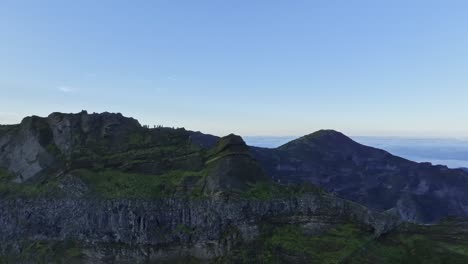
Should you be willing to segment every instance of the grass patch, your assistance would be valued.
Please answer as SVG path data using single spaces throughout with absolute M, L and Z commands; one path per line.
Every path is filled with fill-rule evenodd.
M 73 173 L 83 179 L 86 184 L 97 194 L 106 198 L 144 198 L 148 199 L 161 198 L 186 195 L 196 191 L 196 186 L 205 174 L 204 171 L 181 171 L 175 170 L 159 175 L 142 174 L 128 173 L 115 170 L 90 171 L 92 170 L 81 169 Z
M 278 198 L 285 198 L 298 196 L 307 193 L 318 193 L 322 194 L 326 192 L 322 189 L 314 185 L 306 183 L 299 185 L 295 184 L 287 185 L 283 185 L 268 181 L 270 182 L 260 182 L 255 184 L 251 184 L 249 189 L 242 193 L 243 198 L 251 199 L 268 200 Z
M 372 233 L 363 230 L 352 224 L 346 224 L 337 226 L 320 235 L 309 235 L 304 231 L 302 227 L 295 225 L 286 225 L 277 227 L 271 226 L 264 226 L 261 237 L 251 244 L 244 246 L 239 250 L 237 250 L 228 258 L 234 262 L 247 263 L 327 263 L 339 263 L 346 259 L 347 257 L 367 243 L 372 239 Z
M 71 241 L 24 241 L 21 246 L 21 251 L 17 254 L 4 255 L 0 257 L 1 263 L 36 263 L 40 264 L 51 263 L 63 263 L 74 264 L 83 263 L 84 255 L 78 243 Z
M 173 234 L 177 234 L 181 233 L 182 234 L 189 235 L 193 233 L 194 231 L 194 230 L 186 225 L 182 224 L 180 224 L 174 229 Z
M 465 227 L 460 227 L 453 224 L 443 223 L 439 225 L 429 226 L 421 226 L 408 224 L 397 230 L 378 239 L 366 249 L 349 261 L 349 263 L 409 263 L 425 263 L 429 264 L 452 263 L 458 264 L 468 263 L 468 234 Z
M 58 188 L 58 179 L 48 179 L 44 181 L 35 183 L 17 183 L 13 182 L 14 177 L 15 176 L 3 169 L 0 169 L 0 196 L 5 197 L 35 197 L 51 195 L 56 196 L 60 194 L 60 190 Z

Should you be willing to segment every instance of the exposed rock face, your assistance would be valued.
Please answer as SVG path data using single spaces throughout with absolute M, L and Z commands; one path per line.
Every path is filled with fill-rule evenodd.
M 22 182 L 45 171 L 54 167 L 54 158 L 47 150 L 47 145 L 52 141 L 52 133 L 48 125 L 41 119 L 37 117 L 29 117 L 24 119 L 20 125 L 8 132 L 0 138 L 0 166 L 8 170 L 16 176 L 15 181 Z
M 77 241 L 84 244 L 88 263 L 142 262 L 177 259 L 183 256 L 194 256 L 201 259 L 212 259 L 223 255 L 236 245 L 259 237 L 259 227 L 267 224 L 280 225 L 289 224 L 302 226 L 314 233 L 337 224 L 353 222 L 378 235 L 391 229 L 400 223 L 399 217 L 409 221 L 429 223 L 449 215 L 468 216 L 468 172 L 461 170 L 451 170 L 446 167 L 408 161 L 381 150 L 364 146 L 335 131 L 320 131 L 293 141 L 276 149 L 250 148 L 239 136 L 231 135 L 221 138 L 180 129 L 142 127 L 136 120 L 112 113 L 94 114 L 83 112 L 76 114 L 54 113 L 45 118 L 27 117 L 18 125 L 0 127 L 0 227 L 0 263 L 2 254 L 14 251 L 21 252 L 21 241 Z M 299 195 L 296 189 L 273 184 L 272 180 L 286 184 L 310 182 L 353 202 L 312 189 Z
M 39 175 L 50 174 L 64 169 L 63 159 L 70 159 L 74 151 L 79 151 L 82 147 L 92 145 L 98 142 L 104 146 L 108 151 L 119 151 L 128 147 L 128 136 L 142 128 L 136 120 L 124 117 L 120 114 L 105 113 L 101 114 L 89 114 L 85 111 L 78 114 L 70 114 L 54 113 L 45 118 L 41 118 L 36 116 L 26 117 L 16 129 L 11 129 L 0 137 L 0 168 L 4 168 L 15 175 L 15 182 L 23 182 Z
M 286 183 L 295 182 L 311 182 L 343 197 L 381 211 L 396 207 L 405 220 L 419 222 L 433 222 L 450 215 L 468 215 L 468 181 L 468 173 L 461 170 L 451 170 L 444 166 L 433 166 L 427 163 L 417 163 L 392 155 L 385 151 L 365 146 L 354 141 L 339 132 L 328 130 L 322 130 L 290 142 L 275 149 L 252 148 L 253 154 L 262 164 L 266 171 L 274 180 Z
M 128 136 L 133 133 L 141 129 L 140 124 L 134 119 L 125 117 L 120 114 L 107 113 L 97 114 L 89 114 L 84 111 L 78 114 L 71 114 L 53 113 L 47 117 L 47 122 L 53 133 L 53 141 L 63 154 L 70 156 L 72 152 L 81 145 L 104 140 L 108 142 L 107 146 L 115 151 L 125 149 L 128 145 Z
M 0 226 L 0 243 L 4 249 L 16 241 L 25 240 L 78 240 L 94 245 L 88 255 L 91 264 L 110 257 L 101 254 L 108 254 L 121 262 L 127 258 L 140 261 L 168 259 L 185 255 L 190 255 L 203 259 L 211 259 L 226 253 L 229 248 L 237 243 L 254 239 L 258 234 L 258 225 L 265 221 L 276 223 L 281 222 L 312 226 L 322 229 L 330 225 L 342 223 L 355 222 L 373 229 L 377 235 L 394 227 L 399 223 L 398 218 L 390 215 L 374 213 L 362 206 L 332 196 L 308 194 L 301 197 L 266 201 L 212 199 L 200 200 L 189 200 L 167 199 L 156 201 L 132 200 L 45 199 L 0 199 Z M 131 247 L 140 248 L 126 252 L 118 252 L 118 247 L 107 251 L 103 249 L 105 245 L 119 243 Z
M 445 167 L 413 162 L 394 156 L 384 151 L 358 144 L 341 133 L 329 130 L 319 131 L 288 143 L 276 149 L 248 148 L 240 137 L 230 135 L 218 141 L 216 137 L 196 132 L 163 128 L 159 129 L 145 129 L 134 119 L 111 113 L 93 114 L 83 112 L 76 114 L 53 113 L 46 118 L 26 117 L 18 126 L 0 126 L 0 168 L 14 175 L 14 182 L 29 182 L 52 175 L 61 175 L 73 169 L 87 168 L 109 168 L 138 173 L 159 174 L 174 170 L 198 171 L 207 168 L 205 191 L 210 194 L 222 189 L 228 190 L 243 189 L 253 183 L 264 180 L 268 176 L 283 183 L 311 182 L 343 197 L 381 211 L 396 208 L 406 220 L 418 222 L 432 222 L 448 215 L 468 215 L 468 173 L 462 170 L 451 170 Z M 201 148 L 211 148 L 207 156 Z
M 198 171 L 205 168 L 208 172 L 205 189 L 208 194 L 221 189 L 240 189 L 264 179 L 265 175 L 283 183 L 311 182 L 341 196 L 380 211 L 396 208 L 406 220 L 418 222 L 433 222 L 445 216 L 468 215 L 468 173 L 462 170 L 452 170 L 442 166 L 432 166 L 426 163 L 416 163 L 392 155 L 384 151 L 358 144 L 339 132 L 324 130 L 300 138 L 275 149 L 248 148 L 240 137 L 232 135 L 218 141 L 217 137 L 196 132 L 164 128 L 158 129 L 145 129 L 134 119 L 111 113 L 93 114 L 83 112 L 76 114 L 53 113 L 46 118 L 27 117 L 17 126 L 0 126 L 0 168 L 14 175 L 14 182 L 29 182 L 52 175 L 60 175 L 74 169 L 85 168 L 109 168 L 138 173 L 159 174 L 174 170 Z M 208 158 L 201 148 L 211 148 Z
M 117 114 L 90 114 L 83 112 L 77 114 L 53 113 L 46 118 L 34 117 L 25 118 L 20 125 L 11 127 L 0 127 L 0 182 L 0 197 L 0 248 L 5 254 L 21 250 L 21 241 L 78 241 L 89 246 L 86 254 L 90 263 L 105 262 L 177 258 L 184 255 L 205 259 L 211 259 L 225 254 L 234 244 L 253 239 L 259 235 L 258 226 L 266 221 L 295 223 L 320 229 L 330 225 L 352 221 L 372 229 L 379 235 L 398 224 L 398 219 L 390 215 L 376 214 L 361 206 L 323 193 L 311 193 L 307 195 L 269 200 L 242 198 L 241 193 L 258 183 L 271 184 L 270 179 L 252 155 L 249 148 L 240 136 L 230 135 L 220 139 L 208 150 L 201 148 L 210 144 L 203 135 L 197 135 L 202 144 L 198 144 L 194 133 L 179 129 L 158 128 L 152 129 L 141 127 L 136 120 Z M 144 188 L 132 182 L 140 181 L 139 177 L 162 182 L 153 191 L 164 190 L 166 183 L 176 189 L 164 198 L 152 199 L 103 198 L 95 182 L 102 185 L 101 177 L 112 177 L 113 172 L 122 180 L 103 188 Z M 28 186 L 33 189 L 34 198 L 29 197 L 27 192 L 16 193 L 12 190 L 5 190 L 4 186 L 17 188 Z M 200 185 L 204 195 L 195 199 L 186 193 Z M 5 171 L 13 176 L 18 185 L 13 185 L 1 174 Z M 90 174 L 87 179 L 80 176 L 79 170 L 87 170 Z M 45 187 L 54 187 L 42 192 Z

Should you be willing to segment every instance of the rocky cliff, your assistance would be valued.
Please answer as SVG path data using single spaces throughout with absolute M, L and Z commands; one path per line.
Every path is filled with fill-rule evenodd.
M 151 128 L 140 125 L 136 120 L 112 113 L 90 114 L 84 111 L 76 114 L 53 113 L 47 117 L 28 116 L 18 125 L 0 126 L 0 263 L 57 263 L 74 260 L 78 263 L 220 262 L 225 263 L 285 262 L 300 263 L 316 262 L 338 263 L 377 259 L 390 263 L 398 254 L 389 258 L 378 251 L 388 246 L 385 239 L 400 234 L 397 239 L 423 239 L 424 249 L 432 247 L 428 241 L 441 239 L 437 229 L 425 229 L 414 225 L 408 230 L 391 231 L 404 220 L 419 223 L 431 223 L 451 215 L 463 216 L 468 214 L 468 173 L 463 170 L 451 170 L 446 167 L 408 161 L 384 151 L 358 144 L 339 132 L 326 130 L 307 135 L 275 149 L 248 147 L 240 136 L 230 135 L 222 138 L 191 131 L 161 127 Z M 457 256 L 445 252 L 443 259 L 466 259 L 464 254 Z M 441 249 L 447 245 L 450 236 L 434 245 Z M 421 250 L 408 242 L 408 251 Z M 445 229 L 451 235 L 449 228 L 459 230 L 452 224 Z M 456 244 L 457 253 L 465 246 Z
M 394 216 L 374 213 L 361 206 L 332 196 L 307 194 L 298 197 L 264 201 L 243 199 L 239 200 L 213 199 L 191 200 L 165 199 L 157 201 L 137 200 L 47 199 L 9 199 L 0 201 L 0 223 L 2 227 L 0 234 L 3 250 L 19 254 L 26 249 L 20 247 L 23 240 L 36 241 L 77 241 L 85 244 L 82 259 L 92 263 L 111 261 L 138 261 L 179 259 L 189 256 L 199 259 L 212 260 L 223 256 L 233 247 L 256 239 L 260 234 L 260 225 L 266 222 L 278 224 L 293 224 L 317 230 L 324 230 L 328 227 L 346 223 L 356 223 L 372 230 L 377 235 L 394 227 L 399 222 Z M 121 245 L 116 248 L 111 245 Z
M 36 263 L 39 255 L 44 263 L 75 259 L 80 263 L 116 263 L 166 261 L 170 262 L 193 258 L 202 261 L 230 261 L 229 255 L 244 244 L 263 238 L 265 226 L 297 226 L 315 235 L 341 225 L 352 224 L 372 238 L 392 229 L 401 222 L 394 212 L 376 213 L 358 204 L 341 199 L 311 185 L 281 185 L 273 182 L 265 169 L 257 160 L 241 137 L 232 134 L 220 139 L 183 129 L 142 127 L 136 120 L 112 113 L 94 114 L 82 112 L 77 114 L 54 113 L 45 118 L 28 116 L 18 126 L 0 126 L 0 221 L 1 261 L 11 262 Z

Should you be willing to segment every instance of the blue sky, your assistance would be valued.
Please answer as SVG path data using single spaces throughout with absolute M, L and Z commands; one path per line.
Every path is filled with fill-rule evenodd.
M 243 135 L 303 135 L 322 128 L 333 128 L 351 135 L 374 135 L 460 137 L 468 136 L 468 30 L 468 1 L 332 1 L 178 1 L 174 0 L 160 1 L 89 1 L 42 1 L 2 0 L 0 6 L 0 123 L 17 123 L 24 116 L 34 114 L 45 116 L 54 111 L 75 112 L 85 109 L 91 112 L 112 111 L 137 118 L 144 124 L 159 124 L 186 128 L 222 135 L 232 132 Z

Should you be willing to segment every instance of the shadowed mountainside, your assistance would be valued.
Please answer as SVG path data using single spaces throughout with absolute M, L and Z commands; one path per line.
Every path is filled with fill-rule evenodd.
M 396 207 L 403 219 L 418 222 L 433 222 L 447 216 L 468 214 L 468 195 L 465 191 L 468 187 L 468 173 L 457 169 L 449 169 L 444 166 L 433 166 L 428 163 L 417 163 L 400 158 L 382 150 L 362 145 L 352 140 L 341 133 L 330 130 L 322 130 L 300 138 L 274 149 L 252 148 L 255 157 L 260 161 L 267 172 L 275 181 L 290 183 L 311 182 L 343 197 L 365 205 L 377 210 L 385 210 Z
M 468 214 L 468 195 L 464 190 L 468 189 L 468 174 L 466 170 L 458 169 L 449 169 L 444 166 L 413 162 L 393 155 L 385 151 L 359 144 L 341 133 L 331 130 L 321 130 L 292 141 L 277 148 L 268 148 L 250 147 L 253 154 L 262 165 L 268 175 L 277 182 L 286 183 L 297 183 L 310 182 L 338 195 L 380 211 L 396 208 L 404 220 L 427 223 L 435 222 L 444 217 Z M 203 139 L 208 140 L 214 136 L 206 135 Z

